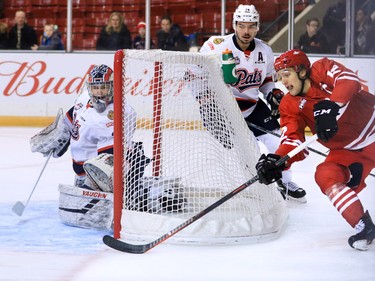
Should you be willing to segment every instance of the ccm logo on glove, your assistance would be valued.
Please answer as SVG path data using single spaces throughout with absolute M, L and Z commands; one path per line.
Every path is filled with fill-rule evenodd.
M 331 114 L 331 109 L 321 109 L 323 110 L 318 110 L 314 111 L 314 117 L 325 114 Z
M 337 133 L 338 127 L 336 117 L 339 113 L 338 112 L 340 107 L 334 102 L 329 100 L 324 100 L 317 102 L 314 106 L 313 112 L 315 121 L 315 129 L 319 139 L 326 143 L 329 140 Z

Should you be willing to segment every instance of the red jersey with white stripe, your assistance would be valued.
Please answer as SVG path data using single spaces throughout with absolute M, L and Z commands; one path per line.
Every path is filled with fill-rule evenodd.
M 293 96 L 289 94 L 285 95 L 280 104 L 279 108 L 281 116 L 280 122 L 283 132 L 281 144 L 276 152 L 279 155 L 285 155 L 305 140 L 304 134 L 305 126 L 309 127 L 313 134 L 315 134 L 315 123 L 313 113 L 313 105 L 319 101 L 326 99 L 336 102 L 344 103 L 344 106 L 340 109 L 338 117 L 338 131 L 336 135 L 326 143 L 320 142 L 325 146 L 331 150 L 338 149 L 359 150 L 375 142 L 375 96 L 365 91 L 361 90 L 359 79 L 355 73 L 336 61 L 331 60 L 326 57 L 317 61 L 312 65 L 310 74 L 311 86 L 305 96 Z M 300 153 L 288 161 L 288 164 L 304 159 L 307 153 L 305 151 Z

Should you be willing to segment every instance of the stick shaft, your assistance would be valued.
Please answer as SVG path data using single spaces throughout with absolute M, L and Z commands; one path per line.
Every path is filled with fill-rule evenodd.
M 24 206 L 21 202 L 17 202 L 13 207 L 13 211 L 18 215 L 21 216 L 23 212 L 30 200 L 36 188 L 43 173 L 52 155 L 53 151 L 51 151 L 47 158 L 41 171 L 33 188 Z M 21 208 L 22 206 L 22 210 Z
M 251 127 L 264 132 L 275 136 L 280 138 L 281 136 L 281 135 L 273 131 L 268 130 L 262 127 L 247 121 L 246 120 L 247 125 Z M 307 148 L 308 150 L 318 154 L 324 157 L 328 157 L 326 156 L 328 155 L 318 150 L 308 147 Z
M 53 151 L 51 151 L 47 158 L 41 171 L 33 188 L 26 203 L 26 206 L 29 201 L 36 188 L 43 173 L 52 155 Z

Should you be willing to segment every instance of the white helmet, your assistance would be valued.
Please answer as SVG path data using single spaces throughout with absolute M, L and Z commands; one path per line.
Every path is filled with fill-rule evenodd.
M 246 5 L 240 4 L 237 8 L 233 14 L 233 29 L 236 30 L 236 22 L 256 22 L 258 30 L 259 30 L 259 14 L 254 5 Z

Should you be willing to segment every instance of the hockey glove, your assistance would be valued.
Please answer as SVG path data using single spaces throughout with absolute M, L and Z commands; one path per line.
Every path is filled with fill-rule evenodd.
M 270 91 L 266 97 L 266 99 L 269 104 L 271 108 L 271 116 L 276 119 L 277 119 L 280 117 L 279 108 L 280 103 L 282 98 L 283 98 L 284 94 L 280 89 L 274 88 L 271 92 Z
M 285 164 L 284 163 L 279 166 L 275 163 L 281 158 L 279 155 L 273 154 L 267 154 L 269 155 L 262 154 L 256 165 L 257 174 L 259 178 L 259 182 L 267 185 L 274 182 L 278 180 L 282 177 L 282 172 L 285 168 Z
M 337 132 L 338 128 L 336 117 L 338 113 L 340 107 L 334 102 L 329 100 L 322 100 L 315 104 L 313 112 L 314 112 L 315 126 L 316 131 L 318 138 L 324 142 L 328 142 Z

